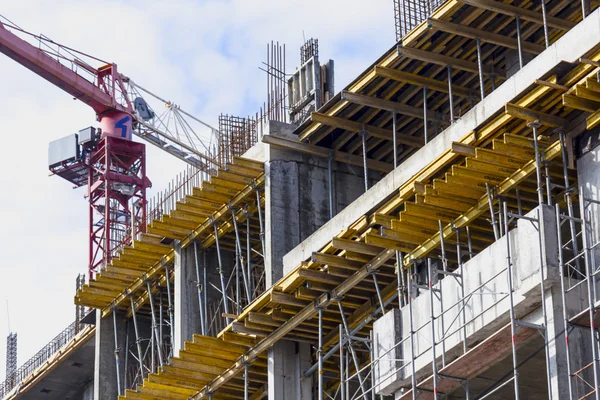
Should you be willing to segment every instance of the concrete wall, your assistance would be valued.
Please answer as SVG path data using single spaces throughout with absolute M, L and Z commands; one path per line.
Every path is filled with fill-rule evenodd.
M 578 181 L 581 189 L 583 189 L 583 196 L 587 199 L 600 201 L 600 145 L 587 153 L 577 160 Z M 592 203 L 587 207 L 589 220 L 591 223 L 591 245 L 600 241 L 600 205 Z M 594 249 L 593 253 L 596 265 L 600 265 L 600 249 Z
M 466 295 L 472 293 L 465 305 L 467 325 L 466 332 L 468 343 L 480 340 L 509 322 L 508 275 L 504 271 L 507 266 L 507 254 L 506 239 L 505 236 L 464 264 L 464 290 Z M 528 220 L 518 220 L 517 228 L 509 232 L 513 266 L 514 298 L 518 319 L 537 308 L 541 302 L 539 287 L 542 264 L 548 288 L 558 282 L 557 238 L 554 211 L 552 207 L 542 206 L 542 246 L 545 256 L 541 264 L 538 230 Z M 462 316 L 458 315 L 461 308 L 461 287 L 455 278 L 443 279 L 434 287 L 442 291 L 443 304 L 434 297 L 434 312 L 437 317 L 441 315 L 443 305 L 444 314 L 435 320 L 436 341 L 440 341 L 439 333 L 444 331 L 449 332 L 444 342 L 447 362 L 462 353 Z M 419 377 L 430 374 L 432 358 L 431 353 L 430 304 L 429 291 L 422 291 L 413 301 L 413 325 L 418 334 L 414 335 L 415 368 Z M 401 311 L 401 330 L 388 325 L 393 319 L 383 320 L 389 323 L 375 323 L 374 336 L 390 334 L 394 331 L 397 335 L 392 341 L 396 343 L 401 342 L 401 358 L 410 359 L 410 324 L 408 308 L 404 307 Z M 388 379 L 379 386 L 383 394 L 391 394 L 400 387 L 410 383 L 411 367 L 398 362 L 397 380 Z M 388 341 L 375 348 L 380 354 L 388 350 Z M 436 350 L 439 360 L 442 350 L 442 345 L 438 343 Z M 533 209 L 527 216 L 537 217 L 537 209 Z

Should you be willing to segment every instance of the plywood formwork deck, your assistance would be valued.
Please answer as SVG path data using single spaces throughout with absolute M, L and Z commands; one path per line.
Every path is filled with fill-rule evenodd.
M 147 233 L 143 234 L 130 245 L 124 247 L 119 256 L 114 258 L 111 263 L 103 268 L 89 283 L 79 290 L 75 298 L 75 304 L 101 309 L 103 317 L 109 315 L 114 307 L 131 311 L 129 295 L 135 296 L 135 308 L 141 308 L 148 300 L 146 281 L 151 280 L 164 287 L 166 276 L 165 267 L 173 263 L 175 252 L 172 244 L 175 240 L 180 241 L 182 249 L 188 246 L 195 240 L 199 240 L 202 246 L 207 248 L 215 243 L 214 223 L 217 225 L 217 232 L 223 248 L 233 248 L 232 232 L 234 228 L 232 222 L 233 214 L 239 223 L 245 222 L 247 218 L 243 208 L 250 213 L 256 212 L 256 208 L 264 206 L 264 194 L 260 198 L 260 204 L 257 205 L 256 190 L 264 184 L 264 168 L 262 163 L 234 156 L 233 162 L 224 169 L 220 170 L 208 182 L 204 182 L 182 201 L 178 201 L 173 211 L 151 222 L 147 228 Z M 253 227 L 257 225 L 256 221 L 252 221 Z M 257 237 L 259 229 L 254 229 Z

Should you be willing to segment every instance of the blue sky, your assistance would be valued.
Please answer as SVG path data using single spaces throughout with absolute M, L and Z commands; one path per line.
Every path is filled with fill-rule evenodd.
M 393 3 L 389 0 L 367 2 L 355 0 L 261 0 L 175 1 L 59 0 L 48 2 L 21 0 L 4 3 L 0 13 L 32 33 L 43 33 L 58 42 L 118 64 L 119 70 L 142 86 L 178 104 L 201 119 L 216 127 L 219 112 L 237 115 L 254 114 L 265 99 L 265 74 L 258 69 L 264 59 L 266 43 L 274 40 L 287 45 L 287 73 L 299 64 L 299 48 L 305 37 L 318 37 L 321 60 L 335 59 L 337 92 L 394 44 Z M 0 54 L 0 128 L 2 139 L 0 150 L 0 297 L 0 381 L 4 378 L 5 340 L 8 330 L 5 301 L 10 307 L 10 329 L 19 333 L 19 366 L 74 320 L 73 296 L 76 274 L 85 272 L 87 260 L 87 209 L 82 189 L 73 190 L 70 184 L 57 177 L 48 177 L 47 148 L 49 142 L 96 123 L 93 111 L 5 56 Z M 148 174 L 154 184 L 151 194 L 165 187 L 170 179 L 185 168 L 180 161 L 149 146 L 147 158 Z

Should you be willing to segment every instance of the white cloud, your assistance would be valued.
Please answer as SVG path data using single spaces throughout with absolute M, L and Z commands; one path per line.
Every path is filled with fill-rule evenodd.
M 393 44 L 393 7 L 389 0 L 369 2 L 354 0 L 296 0 L 130 1 L 107 0 L 100 2 L 65 0 L 46 2 L 22 0 L 4 4 L 1 13 L 29 31 L 46 34 L 56 41 L 117 64 L 120 70 L 141 85 L 170 100 L 215 126 L 219 112 L 237 115 L 254 114 L 265 97 L 265 76 L 258 68 L 264 59 L 266 43 L 272 40 L 287 44 L 287 69 L 290 73 L 298 63 L 303 34 L 319 38 L 321 60 L 331 58 L 336 61 L 336 85 L 338 91 Z M 73 295 L 76 275 L 85 271 L 87 260 L 87 209 L 82 190 L 72 190 L 69 184 L 57 177 L 48 178 L 47 161 L 47 142 L 97 123 L 90 109 L 6 57 L 0 55 L 0 129 L 2 140 L 0 148 L 0 300 L 9 299 L 11 327 L 19 335 L 19 364 L 25 361 L 74 319 Z M 148 174 L 154 183 L 154 191 L 165 186 L 170 179 L 183 168 L 183 164 L 152 146 L 148 146 Z M 3 310 L 0 314 L 0 333 L 3 337 L 8 331 L 6 315 Z M 0 359 L 4 360 L 4 342 L 1 338 Z M 4 361 L 0 365 L 0 380 L 4 375 Z

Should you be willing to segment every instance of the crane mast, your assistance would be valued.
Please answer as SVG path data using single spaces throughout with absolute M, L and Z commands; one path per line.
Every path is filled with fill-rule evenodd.
M 119 253 L 122 246 L 131 243 L 138 233 L 146 231 L 146 189 L 152 185 L 146 174 L 145 145 L 132 140 L 132 134 L 209 173 L 215 170 L 218 165 L 210 149 L 196 133 L 183 117 L 188 116 L 211 130 L 211 136 L 218 136 L 218 131 L 169 102 L 163 102 L 170 113 L 168 117 L 156 115 L 141 95 L 142 91 L 156 99 L 163 99 L 136 85 L 127 77 L 119 73 L 117 66 L 57 44 L 44 37 L 31 34 L 15 26 L 4 24 L 0 20 L 0 52 L 27 68 L 89 106 L 94 110 L 100 129 L 90 127 L 49 144 L 49 169 L 55 174 L 69 181 L 76 187 L 88 186 L 85 194 L 89 204 L 89 261 L 88 270 L 90 278 Z M 32 36 L 41 43 L 37 48 L 11 31 L 12 30 Z M 85 61 L 84 57 L 103 64 L 99 68 L 95 68 Z

